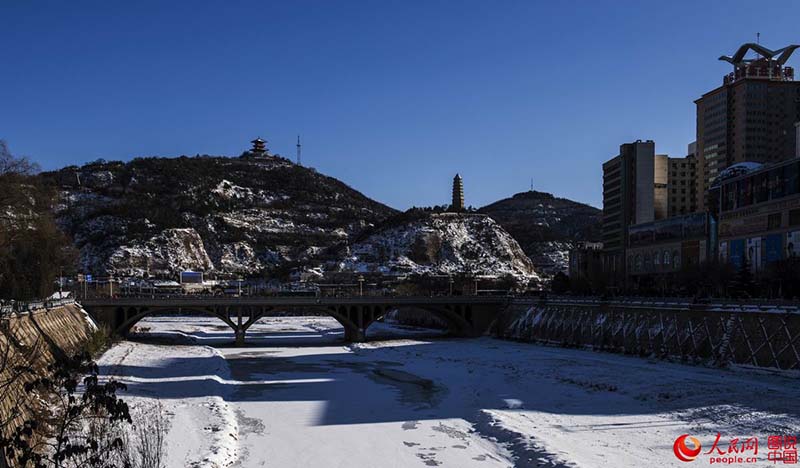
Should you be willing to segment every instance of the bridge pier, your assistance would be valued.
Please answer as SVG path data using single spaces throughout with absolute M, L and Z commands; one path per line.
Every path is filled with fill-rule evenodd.
M 235 340 L 235 346 L 240 347 L 244 346 L 245 344 L 245 340 L 246 330 L 243 328 L 234 328 Z
M 344 327 L 344 337 L 345 341 L 350 342 L 365 342 L 366 340 L 365 332 L 361 329 L 348 327 Z

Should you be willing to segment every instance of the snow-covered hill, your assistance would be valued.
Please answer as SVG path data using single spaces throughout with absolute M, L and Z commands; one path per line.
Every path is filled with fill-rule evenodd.
M 599 240 L 600 234 L 601 210 L 585 204 L 562 198 L 555 197 L 551 194 L 537 191 L 529 191 L 516 194 L 512 197 L 497 201 L 480 209 L 479 212 L 487 214 L 496 221 L 517 240 L 538 271 L 548 276 L 558 271 L 566 271 L 568 262 L 568 251 L 576 240 Z
M 382 224 L 360 238 L 351 247 L 350 255 L 341 263 L 340 269 L 347 271 L 370 272 L 377 271 L 389 274 L 452 274 L 463 272 L 479 275 L 505 276 L 510 275 L 527 281 L 540 279 L 530 260 L 524 253 L 517 242 L 504 229 L 488 216 L 477 214 L 447 213 L 431 214 L 413 214 L 405 213 Z
M 141 275 L 146 272 L 173 276 L 185 269 L 250 276 L 325 261 L 328 250 L 396 212 L 392 209 L 372 200 L 337 180 L 279 157 L 259 158 L 204 157 L 138 158 L 127 163 L 103 161 L 44 174 L 44 178 L 60 188 L 62 202 L 55 211 L 59 222 L 72 237 L 80 251 L 81 269 L 97 274 Z
M 198 156 L 173 158 L 137 158 L 127 163 L 98 161 L 80 167 L 72 166 L 42 175 L 43 179 L 60 190 L 60 201 L 55 210 L 58 221 L 80 250 L 80 269 L 88 273 L 126 276 L 150 274 L 175 277 L 181 270 L 197 270 L 224 275 L 286 277 L 291 269 L 316 271 L 372 271 L 393 274 L 417 273 L 507 276 L 537 281 L 565 267 L 571 240 L 589 237 L 599 218 L 599 209 L 537 192 L 519 194 L 481 209 L 487 215 L 420 212 L 398 214 L 395 210 L 370 199 L 340 181 L 280 157 L 255 158 Z

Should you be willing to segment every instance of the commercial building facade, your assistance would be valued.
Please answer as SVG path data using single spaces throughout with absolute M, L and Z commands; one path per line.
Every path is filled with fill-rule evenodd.
M 720 57 L 733 65 L 734 70 L 723 78 L 723 84 L 695 101 L 697 112 L 696 142 L 697 146 L 697 175 L 696 206 L 699 211 L 705 210 L 707 202 L 707 192 L 712 182 L 722 170 L 737 163 L 746 161 L 766 163 L 780 162 L 795 153 L 796 139 L 795 122 L 800 121 L 800 82 L 794 80 L 794 70 L 784 64 L 791 54 L 799 46 L 789 46 L 774 52 L 756 44 L 745 44 L 731 57 Z M 760 55 L 755 59 L 745 59 L 746 54 L 751 50 Z
M 603 244 L 599 242 L 582 242 L 577 243 L 569 252 L 569 274 L 570 278 L 591 280 L 601 273 L 602 265 L 602 261 L 601 252 L 603 248 Z
M 649 276 L 661 277 L 667 280 L 678 272 L 685 265 L 698 264 L 706 260 L 708 255 L 709 227 L 708 216 L 704 213 L 695 213 L 636 225 L 629 226 L 629 244 L 626 254 L 627 268 L 632 285 L 636 286 L 641 278 Z
M 609 283 L 618 286 L 625 282 L 625 250 L 627 243 L 627 227 L 633 224 L 648 222 L 654 220 L 654 197 L 655 145 L 652 140 L 638 141 L 620 145 L 620 154 L 603 164 L 603 213 L 602 230 L 603 252 L 602 256 L 603 270 L 608 277 Z
M 744 262 L 754 271 L 761 271 L 770 264 L 792 257 L 800 257 L 800 157 L 783 162 L 759 167 L 754 165 L 730 175 L 725 174 L 712 185 L 709 195 L 710 210 L 718 225 L 719 258 L 723 261 L 727 261 L 740 268 Z

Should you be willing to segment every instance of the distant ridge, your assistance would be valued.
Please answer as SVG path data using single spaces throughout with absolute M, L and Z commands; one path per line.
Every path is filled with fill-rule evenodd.
M 568 251 L 577 240 L 600 240 L 600 226 L 602 211 L 587 204 L 557 197 L 549 193 L 531 190 L 517 194 L 482 207 L 478 211 L 491 217 L 516 239 L 526 254 L 530 257 L 538 271 L 553 274 L 557 271 L 565 271 L 567 267 Z

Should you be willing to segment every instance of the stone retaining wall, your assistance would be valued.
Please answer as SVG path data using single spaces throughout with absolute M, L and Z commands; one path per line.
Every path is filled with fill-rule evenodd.
M 30 406 L 23 386 L 42 374 L 60 353 L 70 354 L 78 351 L 88 340 L 96 326 L 77 303 L 65 303 L 52 308 L 47 308 L 43 305 L 39 308 L 33 308 L 27 312 L 4 314 L 0 317 L 0 368 L 5 360 L 7 364 L 0 371 L 0 424 L 6 423 L 0 430 L 5 431 L 15 427 L 30 415 Z M 19 377 L 18 365 L 32 371 Z
M 771 368 L 800 370 L 800 311 L 797 306 L 739 305 L 645 302 L 557 300 L 553 301 L 516 301 L 498 319 L 493 328 L 496 337 L 546 343 L 572 347 L 583 347 L 620 353 L 678 359 L 685 361 L 718 365 L 737 364 Z

